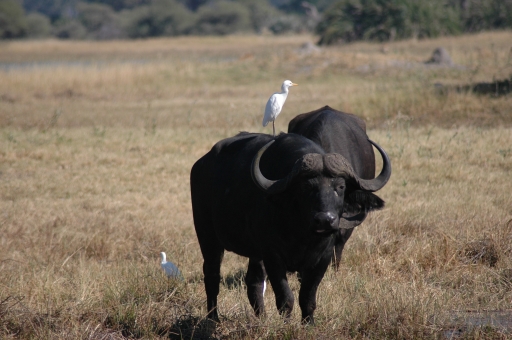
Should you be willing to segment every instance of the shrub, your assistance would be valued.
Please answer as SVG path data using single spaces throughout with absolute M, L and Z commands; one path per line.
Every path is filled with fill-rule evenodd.
M 87 31 L 87 36 L 96 39 L 110 39 L 123 37 L 123 33 L 120 28 L 118 17 L 111 7 L 105 4 L 80 2 L 77 6 L 78 18 Z
M 39 13 L 31 13 L 26 16 L 27 28 L 27 36 L 31 38 L 42 38 L 47 37 L 51 35 L 52 27 L 50 20 L 47 16 Z
M 386 37 L 390 38 L 392 29 L 397 30 L 397 27 L 403 27 L 405 19 L 405 8 L 397 6 L 391 2 L 385 2 L 381 4 L 377 1 L 342 0 L 336 3 L 324 14 L 324 18 L 315 29 L 321 36 L 320 44 L 331 44 L 340 41 L 348 42 L 365 38 L 382 40 Z
M 405 38 L 412 36 L 420 38 L 436 37 L 442 35 L 454 35 L 460 33 L 462 29 L 460 19 L 460 13 L 458 8 L 448 5 L 442 0 L 437 0 L 435 1 L 418 2 L 412 1 L 408 2 L 408 10 L 410 14 L 409 20 L 412 33 L 407 32 L 402 36 Z
M 324 15 L 324 20 L 317 25 L 316 32 L 321 35 L 320 44 L 331 44 L 338 41 L 371 40 L 380 41 L 391 40 L 395 38 L 424 37 L 433 37 L 446 34 L 455 34 L 461 31 L 458 9 L 447 4 L 442 0 L 421 1 L 409 0 L 341 0 L 333 5 Z
M 25 19 L 25 15 L 24 10 L 18 2 L 14 0 L 0 0 L 0 38 L 14 38 L 21 37 L 25 35 L 27 30 L 27 23 Z
M 52 22 L 57 21 L 61 16 L 65 8 L 72 7 L 75 1 L 63 0 L 23 0 L 23 6 L 26 12 L 32 13 L 37 12 L 49 17 Z
M 472 1 L 468 1 L 468 5 L 464 8 L 462 8 L 462 16 L 465 31 L 472 32 L 496 28 L 508 28 L 512 27 L 512 0 L 474 0 Z
M 109 6 L 115 10 L 115 11 L 119 11 L 125 9 L 131 9 L 139 6 L 151 4 L 151 0 L 87 0 L 85 1 L 104 4 Z
M 59 38 L 66 39 L 82 39 L 86 37 L 87 33 L 86 29 L 79 21 L 75 20 L 64 20 L 57 23 L 54 29 L 54 35 Z
M 143 37 L 166 36 L 172 36 L 186 34 L 189 32 L 194 22 L 194 15 L 184 6 L 174 0 L 157 0 L 146 6 L 140 6 L 132 10 L 123 11 L 121 14 L 122 25 L 126 34 L 130 37 L 135 38 Z
M 223 35 L 243 31 L 247 31 L 251 29 L 251 22 L 249 10 L 247 7 L 239 3 L 224 0 L 220 0 L 210 4 L 200 7 L 197 13 L 198 17 L 193 33 L 208 35 Z
M 276 18 L 278 18 L 280 14 L 278 10 L 269 3 L 268 0 L 260 1 L 262 0 L 242 0 L 241 3 L 248 8 L 252 27 L 254 31 L 260 33 L 264 28 L 268 28 Z
M 298 33 L 306 29 L 303 20 L 297 16 L 291 15 L 283 15 L 276 18 L 269 24 L 269 29 L 275 34 Z
M 305 0 L 270 0 L 279 9 L 288 13 L 292 12 L 297 13 L 303 13 L 304 11 L 302 4 Z M 307 2 L 315 6 L 319 11 L 323 11 L 330 7 L 336 0 L 307 0 Z
M 114 16 L 114 12 L 110 6 L 102 4 L 97 3 L 93 3 L 79 2 L 77 6 L 78 16 L 81 22 L 88 31 L 93 32 L 99 30 L 106 23 L 112 21 Z
M 181 3 L 185 5 L 189 10 L 194 11 L 194 12 L 198 10 L 198 8 L 202 6 L 208 2 L 210 0 L 179 0 L 180 2 Z

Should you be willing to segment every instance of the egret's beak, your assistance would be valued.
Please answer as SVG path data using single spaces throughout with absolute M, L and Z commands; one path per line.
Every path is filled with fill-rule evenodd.
M 290 84 L 293 86 L 298 86 L 298 84 L 294 83 Z

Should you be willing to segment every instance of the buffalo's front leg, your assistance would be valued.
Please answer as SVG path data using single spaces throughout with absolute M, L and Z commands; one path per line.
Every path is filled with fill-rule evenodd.
M 303 271 L 301 274 L 302 279 L 299 294 L 299 303 L 302 314 L 302 322 L 305 323 L 314 324 L 314 312 L 316 308 L 316 295 L 318 287 L 328 267 L 331 260 L 331 257 L 327 255 L 322 257 L 318 263 L 313 268 L 309 268 Z
M 294 301 L 294 297 L 292 292 L 289 287 L 286 274 L 286 268 L 284 264 L 277 258 L 270 258 L 263 261 L 271 284 L 275 294 L 277 308 L 281 314 L 286 318 L 289 318 L 293 309 Z
M 250 303 L 254 310 L 256 315 L 259 316 L 264 313 L 264 301 L 263 297 L 265 285 L 266 275 L 265 266 L 264 268 L 263 262 L 255 259 L 250 259 L 246 276 L 245 280 L 247 287 L 247 293 Z

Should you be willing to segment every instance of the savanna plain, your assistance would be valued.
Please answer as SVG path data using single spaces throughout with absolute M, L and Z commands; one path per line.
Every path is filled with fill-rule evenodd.
M 512 96 L 457 91 L 456 86 L 501 80 L 512 76 L 512 31 L 382 44 L 359 43 L 318 49 L 302 47 L 316 38 L 311 36 L 268 37 L 262 36 L 197 37 L 113 42 L 69 41 L 14 41 L 0 44 L 0 339 L 119 339 L 124 338 L 253 339 L 506 339 L 512 336 Z M 315 326 L 302 326 L 297 304 L 290 321 L 285 323 L 277 312 L 271 287 L 266 292 L 267 314 L 256 319 L 246 297 L 243 278 L 248 259 L 226 253 L 219 296 L 221 324 L 208 323 L 202 272 L 202 258 L 194 231 L 189 190 L 190 167 L 218 141 L 244 131 L 271 133 L 271 127 L 262 128 L 261 121 L 266 100 L 287 78 L 295 82 L 275 129 L 286 132 L 288 121 L 298 114 L 328 106 L 358 115 L 366 121 L 368 135 L 388 152 L 394 169 L 390 182 L 377 194 L 387 202 L 384 210 L 372 213 L 347 242 L 339 272 L 329 268 L 319 288 Z M 166 278 L 159 266 L 159 251 L 164 251 L 183 273 L 184 281 Z M 453 66 L 424 65 L 436 47 L 445 47 L 453 59 Z M 295 274 L 288 275 L 295 295 L 300 285 Z

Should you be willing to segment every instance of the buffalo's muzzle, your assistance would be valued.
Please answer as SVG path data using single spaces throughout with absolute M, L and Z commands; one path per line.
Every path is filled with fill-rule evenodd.
M 319 212 L 314 215 L 313 220 L 315 231 L 318 233 L 328 233 L 333 232 L 339 230 L 339 219 L 337 215 L 333 213 L 329 212 Z

